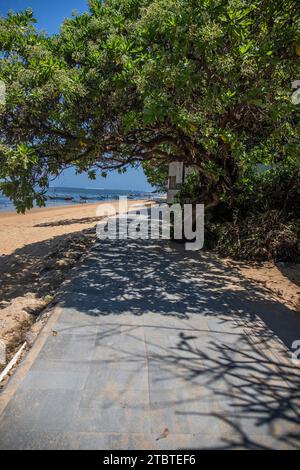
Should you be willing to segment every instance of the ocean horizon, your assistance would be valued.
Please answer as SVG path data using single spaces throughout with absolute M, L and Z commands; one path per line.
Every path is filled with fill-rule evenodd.
M 52 207 L 70 205 L 101 202 L 106 201 L 112 201 L 116 200 L 121 196 L 126 196 L 130 199 L 138 199 L 150 196 L 150 192 L 138 190 L 107 189 L 99 188 L 89 188 L 67 187 L 50 187 L 47 192 L 47 196 L 46 207 Z M 0 212 L 11 211 L 16 210 L 14 205 L 0 190 Z

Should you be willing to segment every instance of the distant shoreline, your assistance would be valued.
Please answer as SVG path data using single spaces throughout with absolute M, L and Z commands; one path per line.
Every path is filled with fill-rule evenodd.
M 46 200 L 46 205 L 40 208 L 35 206 L 32 210 L 41 210 L 51 208 L 86 206 L 90 204 L 94 205 L 105 203 L 117 202 L 120 197 L 128 196 L 128 200 L 134 201 L 135 200 L 146 200 L 150 195 L 150 193 L 144 192 L 136 192 L 124 190 L 100 190 L 77 188 L 50 188 L 47 201 Z M 14 206 L 11 201 L 0 193 L 0 216 L 4 213 L 10 213 L 17 214 Z M 50 199 L 50 197 L 57 197 L 60 199 Z
M 72 209 L 76 210 L 80 208 L 81 209 L 96 206 L 107 203 L 115 202 L 117 201 L 100 201 L 95 203 L 75 204 L 77 203 L 71 204 L 60 204 L 48 206 L 40 207 L 35 207 L 29 210 L 24 214 L 19 214 L 14 210 L 9 209 L 5 210 L 6 209 L 0 209 L 0 219 L 10 216 L 18 217 L 19 216 L 25 216 L 29 214 L 38 213 L 42 216 L 44 211 L 45 213 L 52 210 L 55 211 L 55 210 L 63 212 L 67 209 L 67 210 Z
M 25 215 L 31 213 L 37 212 L 41 213 L 42 211 L 55 210 L 60 210 L 73 209 L 75 210 L 80 208 L 81 209 L 92 207 L 105 204 L 115 204 L 119 201 L 115 199 L 108 199 L 106 200 L 100 200 L 96 202 L 76 203 L 72 203 L 72 202 L 64 204 L 59 204 L 48 205 L 41 207 L 34 207 L 31 209 L 26 211 Z M 4 217 L 9 216 L 19 216 L 25 214 L 18 214 L 16 210 L 12 210 L 11 208 L 3 209 L 0 208 L 0 218 L 4 216 Z M 151 199 L 142 198 L 140 199 L 129 199 L 127 203 L 139 203 L 140 201 L 147 202 L 151 202 Z

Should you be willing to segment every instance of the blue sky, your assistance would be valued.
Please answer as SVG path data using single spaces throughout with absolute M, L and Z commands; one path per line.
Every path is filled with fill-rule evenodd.
M 63 20 L 72 15 L 72 11 L 75 10 L 81 13 L 87 10 L 87 1 L 83 0 L 0 0 L 0 15 L 6 15 L 9 10 L 19 11 L 28 8 L 32 8 L 34 15 L 38 22 L 36 26 L 50 34 L 53 34 L 59 31 L 59 27 Z M 106 179 L 100 178 L 95 181 L 90 181 L 86 175 L 75 175 L 74 171 L 70 170 L 66 171 L 62 176 L 53 183 L 58 186 L 85 187 L 102 187 L 108 189 L 152 190 L 151 189 L 141 168 L 137 170 L 129 169 L 126 174 L 120 175 L 115 172 L 109 174 Z

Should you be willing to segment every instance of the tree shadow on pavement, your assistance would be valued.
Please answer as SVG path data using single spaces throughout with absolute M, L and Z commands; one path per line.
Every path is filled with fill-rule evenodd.
M 255 328 L 261 342 L 277 336 L 290 351 L 293 342 L 300 338 L 300 315 L 270 297 L 267 291 L 246 279 L 236 270 L 225 266 L 219 258 L 210 253 L 185 251 L 184 246 L 170 242 L 157 241 L 125 240 L 102 240 L 95 247 L 89 256 L 83 260 L 79 269 L 77 279 L 73 279 L 66 288 L 67 294 L 64 306 L 70 308 L 74 307 L 90 316 L 118 315 L 129 312 L 134 315 L 144 315 L 148 312 L 188 319 L 190 315 L 214 316 L 218 325 L 234 319 L 238 328 L 241 322 Z
M 152 335 L 147 343 L 149 368 L 160 374 L 152 383 L 160 392 L 169 386 L 170 391 L 164 395 L 158 411 L 171 410 L 176 419 L 213 418 L 228 429 L 220 441 L 219 448 L 228 449 L 300 448 L 300 369 L 292 362 L 293 342 L 300 338 L 300 315 L 271 298 L 265 290 L 247 280 L 212 254 L 187 252 L 183 246 L 168 242 L 131 240 L 106 241 L 101 240 L 83 262 L 78 272 L 78 276 L 67 285 L 63 304 L 71 319 L 74 311 L 87 317 L 89 326 L 102 318 L 101 325 L 107 329 L 97 336 L 98 347 L 110 337 L 121 335 L 115 320 L 119 318 L 122 326 L 122 315 L 143 319 L 143 329 L 155 330 L 156 337 L 165 338 L 165 346 Z M 116 338 L 115 346 L 116 358 L 102 360 L 108 367 L 120 365 L 122 355 L 126 355 L 126 363 L 140 364 L 144 357 L 129 344 L 123 348 Z M 205 399 L 221 406 L 206 411 Z M 128 339 L 138 327 L 127 325 Z M 203 331 L 197 327 L 199 318 L 206 319 Z M 183 386 L 182 396 L 173 392 L 178 384 Z M 190 392 L 184 395 L 185 385 Z M 165 316 L 166 322 L 158 321 Z M 109 328 L 110 318 L 114 320 Z
M 191 345 L 189 339 L 182 335 L 177 345 L 177 349 L 169 360 L 175 363 L 180 375 L 187 381 L 197 382 L 200 377 L 202 386 L 206 384 L 210 394 L 215 396 L 220 403 L 227 402 L 221 412 L 214 412 L 213 416 L 230 427 L 232 431 L 223 437 L 223 444 L 218 447 L 222 449 L 265 449 L 273 447 L 266 443 L 265 437 L 270 438 L 282 446 L 292 449 L 300 449 L 300 415 L 299 411 L 300 399 L 300 378 L 299 369 L 287 360 L 283 360 L 268 350 L 254 345 L 251 339 L 246 335 L 240 340 L 238 348 L 224 343 L 211 341 L 209 350 L 202 350 Z M 181 415 L 198 413 L 191 411 L 181 411 L 179 402 L 177 413 Z M 183 351 L 186 355 L 187 350 L 190 355 L 189 361 L 181 355 Z M 161 358 L 157 355 L 154 359 L 161 362 Z M 199 412 L 199 416 L 206 414 Z

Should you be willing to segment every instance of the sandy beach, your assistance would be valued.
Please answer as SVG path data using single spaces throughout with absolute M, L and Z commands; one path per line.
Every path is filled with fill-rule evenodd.
M 16 250 L 31 244 L 52 239 L 52 238 L 80 231 L 94 226 L 100 218 L 96 216 L 96 210 L 98 206 L 106 203 L 98 203 L 94 204 L 86 204 L 33 209 L 24 215 L 13 212 L 0 212 L 0 242 L 0 256 L 12 254 Z M 128 206 L 139 204 L 146 201 L 128 200 Z M 108 202 L 115 207 L 119 206 L 117 201 Z M 33 247 L 35 251 L 37 247 Z
M 34 209 L 24 215 L 11 212 L 0 212 L 0 339 L 5 340 L 6 346 L 9 359 L 23 341 L 39 313 L 52 301 L 56 291 L 66 277 L 69 271 L 95 240 L 95 226 L 100 219 L 96 214 L 99 203 Z M 128 202 L 129 207 L 150 202 L 133 200 Z M 117 207 L 118 201 L 109 203 Z

